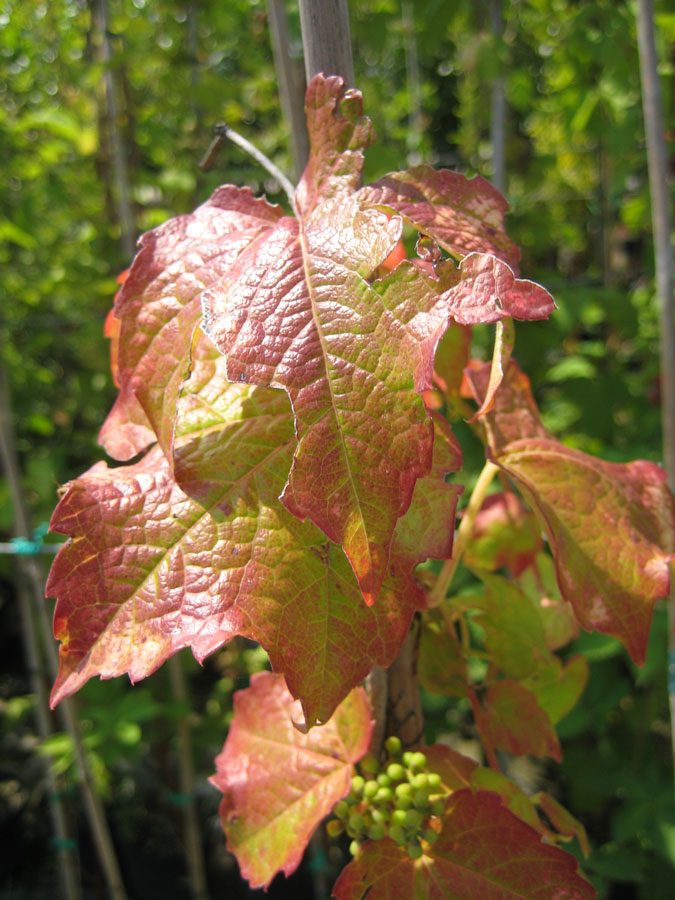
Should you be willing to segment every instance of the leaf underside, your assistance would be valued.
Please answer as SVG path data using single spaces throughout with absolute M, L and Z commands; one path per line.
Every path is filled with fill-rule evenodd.
M 675 509 L 663 469 L 645 460 L 623 464 L 609 463 L 565 446 L 550 435 L 542 425 L 530 391 L 528 380 L 513 361 L 509 365 L 492 410 L 484 418 L 488 435 L 488 448 L 496 463 L 511 477 L 544 526 L 555 561 L 557 578 L 562 597 L 571 603 L 580 626 L 588 630 L 597 630 L 618 638 L 639 665 L 644 661 L 654 601 L 669 595 L 669 555 L 661 548 L 673 546 L 675 534 Z M 482 400 L 489 379 L 489 366 L 467 372 L 479 404 Z

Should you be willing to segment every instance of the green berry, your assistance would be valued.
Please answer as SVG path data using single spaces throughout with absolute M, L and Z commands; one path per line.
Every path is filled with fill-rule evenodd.
M 407 751 L 403 753 L 402 759 L 403 765 L 410 768 L 412 761 L 414 754 L 412 751 Z
M 393 794 L 391 788 L 387 787 L 380 787 L 377 793 L 374 798 L 374 802 L 378 804 L 384 804 L 389 802 L 393 799 Z
M 407 846 L 407 851 L 409 856 L 412 860 L 416 860 L 421 858 L 423 854 L 423 851 L 420 845 L 416 843 L 409 843 Z
M 430 811 L 432 816 L 441 816 L 445 809 L 445 802 L 442 798 L 437 798 L 431 802 Z
M 344 828 L 344 823 L 336 819 L 332 819 L 327 823 L 326 828 L 327 834 L 332 837 L 336 837 L 343 832 Z
M 373 808 L 370 813 L 373 823 L 386 823 L 388 819 L 388 811 L 385 809 L 377 808 Z
M 354 795 L 360 796 L 363 790 L 365 783 L 365 779 L 359 775 L 354 775 L 351 780 L 351 790 Z
M 413 798 L 413 804 L 419 809 L 428 809 L 430 804 L 429 803 L 429 798 L 427 790 L 419 790 L 414 793 Z
M 422 820 L 422 816 L 419 811 L 414 809 L 410 809 L 405 812 L 405 824 L 407 828 L 414 829 L 418 828 Z
M 427 758 L 425 754 L 421 752 L 416 752 L 412 754 L 412 758 L 410 764 L 409 763 L 410 768 L 419 770 L 424 769 L 427 765 Z
M 428 778 L 428 785 L 432 792 L 437 791 L 441 787 L 442 781 L 441 776 L 436 773 L 431 773 L 427 776 Z
M 379 764 L 376 758 L 371 755 L 367 755 L 367 756 L 363 758 L 359 764 L 362 772 L 369 774 L 375 774 L 379 768 Z
M 423 833 L 423 839 L 429 844 L 434 844 L 438 840 L 440 836 L 438 832 L 431 828 L 426 828 Z
M 351 855 L 356 856 L 360 849 L 360 843 L 358 840 L 354 840 L 350 843 L 349 850 Z
M 404 797 L 412 797 L 412 789 L 411 785 L 407 782 L 403 782 L 395 786 L 395 793 L 397 798 Z
M 348 803 L 344 800 L 339 800 L 335 805 L 333 811 L 335 816 L 341 819 L 345 819 L 349 812 L 349 807 Z
M 402 765 L 398 763 L 390 763 L 387 768 L 386 772 L 391 781 L 401 781 L 405 776 L 405 771 Z
M 349 817 L 348 824 L 351 829 L 356 832 L 360 832 L 364 827 L 364 816 L 360 813 L 352 813 Z
M 389 787 L 391 784 L 391 778 L 384 772 L 377 775 L 377 783 L 382 787 Z
M 396 736 L 392 735 L 386 739 L 385 743 L 385 747 L 388 753 L 392 756 L 396 756 L 400 755 L 402 747 L 400 739 Z
M 406 822 L 406 810 L 397 809 L 392 812 L 391 818 L 392 824 L 400 825 L 404 825 Z
M 386 831 L 384 825 L 380 823 L 376 823 L 371 826 L 368 830 L 368 837 L 373 840 L 381 840 L 385 835 Z
M 407 840 L 405 832 L 402 826 L 398 825 L 392 825 L 389 829 L 388 835 L 394 842 L 402 846 Z
M 365 782 L 363 789 L 363 794 L 365 797 L 372 798 L 376 795 L 379 789 L 378 782 L 374 780 L 370 780 Z
M 414 789 L 419 790 L 428 788 L 428 774 L 421 773 L 413 776 L 411 783 Z

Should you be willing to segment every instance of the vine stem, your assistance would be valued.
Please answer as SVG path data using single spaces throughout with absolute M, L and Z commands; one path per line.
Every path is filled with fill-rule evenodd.
M 499 470 L 497 465 L 488 460 L 478 478 L 469 503 L 465 510 L 454 540 L 452 557 L 445 561 L 434 586 L 428 596 L 429 608 L 438 607 L 444 600 L 471 534 L 474 522 L 486 496 L 489 487 L 495 475 Z
M 483 748 L 489 765 L 494 771 L 501 772 L 501 768 L 494 747 L 490 741 L 479 727 L 483 714 L 482 707 L 474 690 L 467 691 L 476 724 L 477 725 Z
M 200 168 L 204 171 L 208 171 L 211 167 L 216 153 L 224 141 L 228 139 L 237 145 L 247 153 L 278 181 L 286 194 L 293 212 L 297 215 L 294 199 L 295 188 L 290 181 L 284 174 L 268 157 L 246 138 L 231 128 L 225 123 L 219 123 L 214 128 L 215 136 L 204 157 L 199 164 Z

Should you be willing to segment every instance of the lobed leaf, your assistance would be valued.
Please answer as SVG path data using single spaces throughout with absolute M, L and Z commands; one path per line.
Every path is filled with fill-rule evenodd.
M 485 593 L 466 601 L 467 605 L 484 613 L 476 620 L 485 633 L 485 642 L 495 665 L 510 678 L 521 679 L 534 673 L 539 667 L 551 665 L 555 659 L 546 646 L 544 628 L 538 612 L 529 600 L 514 583 L 500 576 L 481 572 L 481 577 L 486 587 Z
M 506 235 L 503 228 L 503 217 L 508 205 L 499 192 L 480 175 L 468 180 L 461 174 L 444 169 L 436 170 L 427 165 L 421 165 L 406 171 L 388 174 L 378 181 L 361 189 L 358 194 L 361 203 L 383 207 L 402 216 L 410 225 L 432 238 L 451 255 L 460 258 L 474 252 L 489 253 L 516 267 L 520 254 L 517 248 Z
M 139 241 L 140 249 L 116 297 L 114 313 L 120 324 L 115 342 L 118 347 L 117 370 L 120 392 L 115 404 L 100 433 L 99 440 L 109 454 L 118 459 L 127 460 L 145 449 L 157 438 L 165 453 L 170 454 L 176 406 L 181 385 L 187 374 L 192 334 L 202 315 L 201 298 L 202 291 L 224 278 L 233 261 L 258 235 L 281 217 L 281 209 L 253 196 L 248 188 L 223 186 L 192 213 L 176 217 L 144 235 Z
M 191 375 L 179 401 L 173 469 L 157 447 L 134 465 L 109 470 L 103 463 L 69 485 L 53 517 L 52 528 L 74 536 L 54 562 L 47 589 L 57 597 L 55 631 L 62 643 L 60 672 L 53 693 L 54 704 L 97 674 L 107 678 L 127 672 L 134 681 L 146 676 L 181 647 L 190 646 L 199 660 L 238 633 L 260 641 L 302 705 L 308 725 L 326 720 L 352 687 L 364 678 L 373 664 L 390 665 L 400 647 L 416 609 L 424 603 L 423 593 L 413 578 L 414 566 L 429 555 L 450 553 L 458 488 L 445 484 L 444 475 L 459 464 L 456 443 L 439 422 L 432 475 L 418 483 L 411 508 L 399 524 L 393 541 L 391 564 L 377 605 L 364 606 L 356 579 L 341 549 L 310 522 L 300 522 L 279 503 L 295 444 L 292 416 L 284 393 L 226 381 L 224 359 L 204 336 L 194 346 Z M 411 539 L 419 519 L 425 519 L 420 541 Z
M 572 604 L 579 624 L 587 630 L 595 629 L 618 638 L 638 664 L 644 661 L 654 601 L 669 594 L 669 552 L 675 543 L 675 509 L 664 471 L 654 464 L 643 460 L 625 464 L 608 463 L 567 447 L 551 437 L 542 425 L 526 378 L 512 361 L 491 413 L 485 417 L 490 451 L 501 468 L 512 478 L 533 510 L 541 517 L 556 563 L 556 573 L 562 596 Z M 467 373 L 480 403 L 488 375 L 486 367 Z
M 288 876 L 297 868 L 313 832 L 337 801 L 348 794 L 353 766 L 367 752 L 372 729 L 369 705 L 363 690 L 357 687 L 340 705 L 327 723 L 303 735 L 292 723 L 300 716 L 300 704 L 293 699 L 281 676 L 263 671 L 252 676 L 250 687 L 234 694 L 234 715 L 223 750 L 216 760 L 217 773 L 209 780 L 224 794 L 220 807 L 220 815 L 227 838 L 228 849 L 237 857 L 242 875 L 254 888 L 268 885 L 279 870 Z
M 550 720 L 532 692 L 515 680 L 504 679 L 495 682 L 489 686 L 484 699 L 484 710 L 480 714 L 476 711 L 476 725 L 485 743 L 515 755 L 523 755 L 528 754 L 539 757 L 549 756 L 558 762 L 562 760 L 560 745 Z
M 463 322 L 496 321 L 507 316 L 541 318 L 553 308 L 551 298 L 541 287 L 516 279 L 508 265 L 490 255 L 474 253 L 463 259 L 460 270 L 448 259 L 428 275 L 423 264 L 402 263 L 380 281 L 371 279 L 398 244 L 402 220 L 375 207 L 356 189 L 364 147 L 373 139 L 370 127 L 361 115 L 361 96 L 353 90 L 343 95 L 340 78 L 315 77 L 305 96 L 313 154 L 296 193 L 297 218 L 282 217 L 238 255 L 224 278 L 202 292 L 206 330 L 226 358 L 229 379 L 285 389 L 291 398 L 299 443 L 281 500 L 297 518 L 310 518 L 334 542 L 344 547 L 368 604 L 377 599 L 387 569 L 396 522 L 409 508 L 415 483 L 431 469 L 432 427 L 419 394 L 431 386 L 433 352 L 451 317 Z
M 388 840 L 366 842 L 354 860 L 341 874 L 332 892 L 336 900 L 387 900 L 528 900 L 590 900 L 596 896 L 593 887 L 579 875 L 575 858 L 556 848 L 543 844 L 539 833 L 521 821 L 503 806 L 497 794 L 463 789 L 452 794 L 447 804 L 439 840 L 426 849 L 421 859 L 412 862 L 405 850 Z

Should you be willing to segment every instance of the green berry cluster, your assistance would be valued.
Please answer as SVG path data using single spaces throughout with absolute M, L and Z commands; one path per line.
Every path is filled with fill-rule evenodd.
M 445 792 L 442 787 L 440 775 L 427 771 L 427 758 L 423 752 L 403 752 L 399 738 L 392 736 L 385 741 L 388 759 L 382 767 L 374 757 L 365 757 L 360 764 L 361 773 L 352 778 L 350 794 L 335 805 L 333 812 L 337 818 L 327 824 L 328 835 L 336 836 L 344 831 L 351 837 L 350 852 L 355 856 L 364 840 L 377 840 L 388 837 L 405 848 L 412 859 L 419 859 L 423 853 L 422 841 L 432 845 L 439 837 L 439 821 L 445 806 Z

